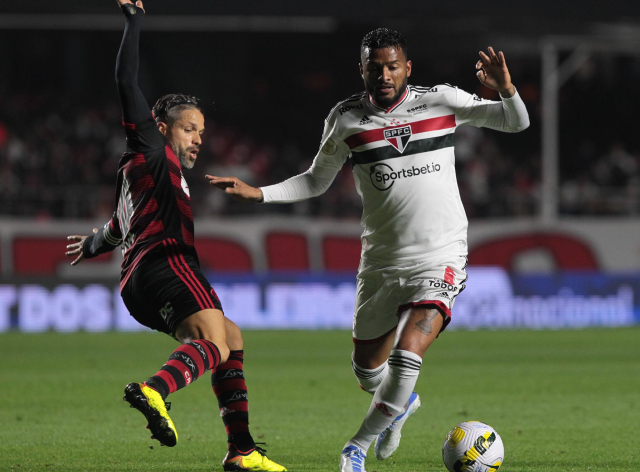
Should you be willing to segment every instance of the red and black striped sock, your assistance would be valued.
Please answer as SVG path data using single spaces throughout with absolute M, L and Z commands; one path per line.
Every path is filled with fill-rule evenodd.
M 150 387 L 158 391 L 164 400 L 170 394 L 184 387 L 194 381 L 208 370 L 216 369 L 220 361 L 220 353 L 216 345 L 207 340 L 202 339 L 189 342 L 182 345 L 175 350 L 161 370 L 145 382 Z
M 235 446 L 239 452 L 249 452 L 256 446 L 249 431 L 247 387 L 245 381 L 243 369 L 244 350 L 231 351 L 227 362 L 218 366 L 212 373 L 211 379 L 213 390 L 217 398 L 221 416 L 227 432 L 229 445 Z

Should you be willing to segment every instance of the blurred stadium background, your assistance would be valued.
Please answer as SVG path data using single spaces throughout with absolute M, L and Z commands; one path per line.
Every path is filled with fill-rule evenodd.
M 347 167 L 324 196 L 294 205 L 241 205 L 206 185 L 203 174 L 235 175 L 253 185 L 270 185 L 307 169 L 318 148 L 324 118 L 337 102 L 364 88 L 357 69 L 361 36 L 382 25 L 405 33 L 414 65 L 411 83 L 425 86 L 448 82 L 487 98 L 498 98 L 478 84 L 473 71 L 479 50 L 490 45 L 505 52 L 514 83 L 528 106 L 532 126 L 516 136 L 462 126 L 456 134 L 456 163 L 460 190 L 469 219 L 469 282 L 457 301 L 449 331 L 430 352 L 417 390 L 440 403 L 411 424 L 397 459 L 374 465 L 375 470 L 443 471 L 438 451 L 445 433 L 460 420 L 483 419 L 498 429 L 506 443 L 508 468 L 521 471 L 640 470 L 637 448 L 622 433 L 637 428 L 640 373 L 638 333 L 640 322 L 640 17 L 637 1 L 564 1 L 351 2 L 145 0 L 148 14 L 142 31 L 140 84 L 150 104 L 167 92 L 185 92 L 202 98 L 206 106 L 206 143 L 194 170 L 186 172 L 196 219 L 196 243 L 203 266 L 221 298 L 227 314 L 244 329 L 251 360 L 246 366 L 251 385 L 252 421 L 274 458 L 296 471 L 334 471 L 345 434 L 359 424 L 370 399 L 358 390 L 349 367 L 351 319 L 360 246 L 360 202 Z M 0 1 L 0 404 L 0 470 L 210 470 L 224 455 L 224 436 L 206 380 L 178 393 L 174 411 L 187 447 L 149 451 L 139 423 L 116 399 L 125 383 L 157 368 L 175 343 L 166 336 L 119 332 L 141 330 L 123 307 L 117 287 L 121 257 L 117 251 L 71 268 L 64 254 L 67 234 L 87 234 L 111 216 L 117 163 L 125 145 L 113 72 L 124 21 L 113 1 Z
M 256 186 L 277 182 L 307 169 L 317 149 L 324 118 L 336 102 L 363 88 L 357 69 L 359 40 L 370 30 L 383 24 L 406 33 L 414 66 L 412 84 L 431 85 L 448 82 L 487 98 L 497 98 L 473 76 L 477 51 L 490 45 L 505 51 L 513 79 L 531 114 L 532 128 L 521 134 L 511 135 L 463 126 L 455 136 L 459 185 L 470 223 L 470 277 L 467 290 L 458 300 L 454 327 L 519 326 L 549 327 L 639 324 L 640 320 L 640 148 L 636 134 L 640 120 L 640 29 L 635 2 L 611 0 L 604 9 L 596 1 L 572 2 L 457 2 L 448 4 L 368 2 L 364 7 L 331 0 L 316 5 L 306 2 L 177 2 L 151 1 L 141 41 L 141 86 L 151 105 L 161 94 L 179 91 L 198 95 L 207 106 L 206 147 L 194 171 L 186 172 L 193 198 L 199 254 L 232 317 L 245 327 L 349 328 L 359 251 L 361 205 L 348 166 L 324 196 L 295 205 L 242 205 L 206 185 L 203 174 L 235 175 Z M 114 176 L 124 143 L 114 79 L 114 63 L 123 23 L 112 2 L 27 1 L 4 2 L 0 10 L 0 272 L 0 331 L 137 329 L 124 312 L 116 291 L 120 257 L 117 252 L 71 269 L 64 257 L 65 234 L 84 233 L 107 220 L 113 210 Z

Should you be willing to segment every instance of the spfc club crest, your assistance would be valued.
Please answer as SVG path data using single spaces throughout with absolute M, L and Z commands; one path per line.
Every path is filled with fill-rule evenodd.
M 403 127 L 384 130 L 384 137 L 386 141 L 394 147 L 401 153 L 403 153 L 412 135 L 411 127 L 412 126 L 408 125 Z

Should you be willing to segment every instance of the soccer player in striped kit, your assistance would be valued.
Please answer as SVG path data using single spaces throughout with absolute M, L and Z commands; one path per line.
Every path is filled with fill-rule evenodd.
M 408 59 L 406 41 L 400 33 L 380 27 L 366 35 L 361 44 L 360 71 L 366 90 L 337 104 L 327 117 L 320 149 L 308 171 L 278 184 L 256 189 L 233 177 L 207 176 L 211 183 L 241 201 L 272 203 L 296 202 L 325 193 L 345 162 L 352 166 L 357 190 L 363 201 L 362 255 L 358 275 L 353 330 L 353 370 L 363 390 L 373 395 L 371 405 L 359 430 L 343 447 L 340 462 L 340 472 L 364 472 L 367 450 L 374 441 L 376 457 L 385 460 L 398 448 L 402 424 L 421 404 L 420 398 L 413 390 L 427 349 L 450 321 L 455 297 L 464 289 L 467 248 L 467 220 L 457 186 L 454 162 L 453 134 L 458 125 L 467 124 L 508 132 L 519 132 L 529 127 L 529 118 L 524 104 L 513 86 L 503 53 L 481 52 L 476 66 L 478 78 L 482 84 L 500 93 L 501 101 L 484 100 L 448 84 L 426 87 L 407 85 L 413 63 Z M 438 406 L 441 399 L 433 397 L 428 402 Z
M 138 85 L 138 49 L 140 26 L 145 13 L 141 1 L 117 0 L 126 18 L 124 35 L 117 58 L 116 77 L 127 140 L 127 151 L 120 160 L 116 193 L 116 211 L 109 222 L 90 236 L 70 236 L 67 255 L 75 258 L 71 265 L 121 246 L 124 257 L 120 283 L 123 300 L 133 317 L 143 325 L 170 335 L 182 343 L 157 373 L 144 382 L 127 384 L 124 399 L 145 415 L 154 438 L 166 446 L 175 446 L 178 440 L 177 430 L 168 414 L 165 400 L 169 394 L 188 385 L 208 371 L 212 371 L 211 381 L 228 437 L 228 452 L 222 463 L 225 471 L 282 471 L 286 469 L 267 458 L 264 450 L 256 445 L 249 431 L 247 390 L 243 369 L 243 341 L 239 328 L 223 314 L 222 306 L 214 290 L 200 270 L 194 243 L 193 219 L 189 190 L 181 170 L 193 167 L 202 143 L 201 136 L 204 130 L 204 117 L 196 98 L 174 93 L 160 98 L 151 112 Z

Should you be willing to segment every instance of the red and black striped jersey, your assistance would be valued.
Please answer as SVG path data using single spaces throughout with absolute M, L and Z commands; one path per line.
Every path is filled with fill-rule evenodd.
M 127 137 L 127 151 L 120 159 L 116 192 L 116 221 L 112 221 L 112 226 L 116 225 L 122 239 L 122 249 L 124 258 L 121 275 L 121 288 L 125 285 L 140 260 L 159 244 L 166 240 L 177 242 L 178 249 L 198 260 L 194 245 L 194 224 L 188 185 L 182 173 L 178 158 L 167 142 L 150 114 L 148 120 L 135 124 L 124 123 Z

